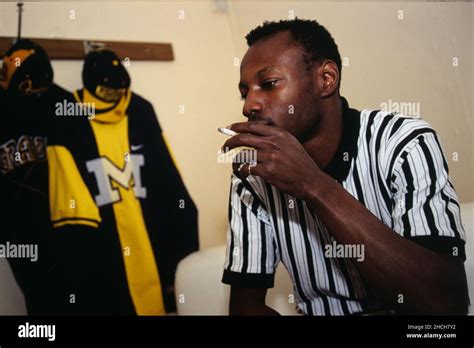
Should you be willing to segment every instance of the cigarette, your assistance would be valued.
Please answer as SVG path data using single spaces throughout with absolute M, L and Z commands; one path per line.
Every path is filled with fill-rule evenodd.
M 223 127 L 220 127 L 216 130 L 221 133 L 229 136 L 233 136 L 237 135 L 237 133 L 227 128 Z

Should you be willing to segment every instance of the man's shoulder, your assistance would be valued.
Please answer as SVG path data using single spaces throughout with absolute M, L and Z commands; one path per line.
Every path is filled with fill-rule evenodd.
M 389 130 L 396 125 L 397 127 L 392 131 L 394 132 L 400 129 L 412 128 L 414 129 L 419 128 L 423 128 L 427 127 L 432 129 L 431 125 L 422 117 L 418 115 L 408 115 L 401 113 L 397 112 L 393 112 L 377 109 L 365 109 L 360 112 L 361 122 L 367 127 L 371 127 L 373 131 L 373 129 L 383 128 L 384 131 Z
M 431 142 L 439 142 L 438 137 L 434 128 L 424 119 L 420 116 L 409 116 L 396 112 L 390 112 L 382 110 L 373 110 L 365 109 L 361 111 L 361 126 L 363 130 L 359 139 L 359 146 L 364 142 L 368 142 L 363 147 L 370 155 L 373 160 L 371 163 L 378 166 L 389 178 L 394 168 L 395 164 L 400 162 L 400 158 L 403 153 L 409 152 L 419 144 L 421 138 Z
M 374 143 L 378 150 L 387 147 L 391 147 L 401 143 L 407 143 L 412 141 L 422 134 L 430 133 L 437 134 L 434 129 L 425 119 L 420 116 L 411 116 L 396 112 L 392 112 L 380 110 L 363 109 L 360 114 L 364 138 Z

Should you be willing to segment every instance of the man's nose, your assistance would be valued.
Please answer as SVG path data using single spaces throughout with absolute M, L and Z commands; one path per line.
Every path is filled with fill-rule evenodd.
M 260 115 L 264 109 L 263 104 L 261 101 L 254 99 L 256 98 L 250 99 L 248 95 L 243 108 L 243 113 L 245 116 L 249 118 L 253 116 L 254 117 Z

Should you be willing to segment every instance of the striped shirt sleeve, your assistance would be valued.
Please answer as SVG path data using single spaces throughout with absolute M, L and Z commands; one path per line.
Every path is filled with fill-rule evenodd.
M 424 132 L 412 140 L 401 153 L 392 173 L 391 180 L 391 189 L 393 194 L 392 227 L 399 234 L 433 251 L 443 254 L 461 257 L 465 261 L 465 233 L 461 222 L 460 209 L 457 196 L 449 177 L 449 170 L 439 141 L 435 132 Z
M 255 288 L 270 288 L 274 286 L 274 275 L 276 267 L 280 260 L 279 253 L 276 248 L 273 229 L 264 205 L 262 201 L 252 188 L 248 181 L 244 181 L 233 175 L 231 182 L 228 217 L 229 221 L 227 236 L 227 249 L 222 282 L 233 286 Z

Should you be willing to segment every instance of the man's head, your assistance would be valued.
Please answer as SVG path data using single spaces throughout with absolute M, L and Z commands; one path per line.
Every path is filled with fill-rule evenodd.
M 246 37 L 249 48 L 243 59 L 241 66 L 241 80 L 238 87 L 244 100 L 243 114 L 251 120 L 260 121 L 275 125 L 289 131 L 302 142 L 312 134 L 318 125 L 322 108 L 322 101 L 329 98 L 338 98 L 341 72 L 341 60 L 337 46 L 330 34 L 326 29 L 315 21 L 297 19 L 289 21 L 267 22 L 251 31 Z

